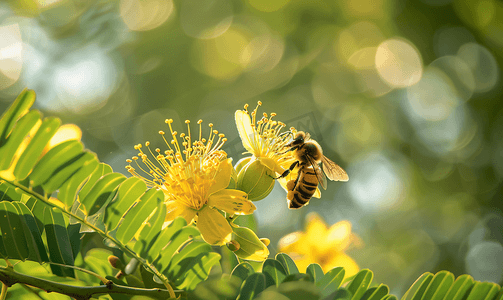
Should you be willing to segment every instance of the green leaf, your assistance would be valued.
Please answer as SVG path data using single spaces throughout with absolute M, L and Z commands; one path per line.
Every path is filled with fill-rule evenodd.
M 29 112 L 25 115 L 17 122 L 10 135 L 7 139 L 5 144 L 0 147 L 0 157 L 2 157 L 2 160 L 0 160 L 0 170 L 4 170 L 8 168 L 12 162 L 15 154 L 21 144 L 25 138 L 40 119 L 42 117 L 39 111 L 34 110 Z
M 21 199 L 21 194 L 19 193 L 19 189 L 16 189 L 16 187 L 7 182 L 1 181 L 0 182 L 0 201 L 20 201 Z
M 162 272 L 164 272 L 171 262 L 172 259 L 179 247 L 187 241 L 191 237 L 197 236 L 200 234 L 198 229 L 192 226 L 186 226 L 174 234 L 172 240 L 167 240 L 159 237 L 154 244 L 152 248 L 157 248 L 159 243 L 162 245 L 166 245 L 168 241 L 169 241 L 169 245 L 164 248 L 160 251 L 159 255 L 155 261 L 156 267 Z M 156 255 L 156 253 L 151 250 L 149 252 L 149 257 Z
M 360 299 L 364 293 L 365 293 L 373 279 L 373 272 L 367 269 L 364 269 L 357 273 L 357 274 L 354 279 L 350 282 L 347 288 L 349 292 L 353 294 L 352 300 Z
M 344 278 L 345 272 L 344 268 L 342 267 L 336 267 L 325 274 L 321 279 L 322 280 L 317 281 L 316 284 L 320 289 L 322 292 L 322 296 L 327 296 L 333 293 L 338 289 Z
M 50 260 L 57 263 L 70 265 L 74 265 L 74 260 L 71 245 L 63 215 L 59 209 L 46 209 L 45 211 L 44 220 L 47 242 L 49 250 Z M 69 268 L 63 268 L 55 265 L 51 265 L 51 268 L 56 275 L 74 277 L 74 270 Z
M 123 216 L 133 204 L 145 191 L 147 187 L 144 181 L 136 177 L 131 177 L 127 179 L 120 185 L 117 196 L 115 198 L 108 206 L 105 212 L 105 221 L 107 225 L 107 230 L 110 231 L 114 230 Z
M 367 290 L 364 294 L 360 300 L 380 300 L 387 296 L 389 292 L 389 287 L 383 284 L 380 284 L 380 285 Z
M 28 257 L 29 254 L 25 236 L 24 234 L 23 225 L 17 210 L 13 204 L 3 200 L 0 204 L 0 226 L 2 233 L 2 237 L 4 245 L 8 247 L 5 248 L 8 258 L 14 258 L 24 260 Z
M 347 290 L 343 288 L 339 288 L 334 292 L 327 296 L 322 299 L 325 300 L 348 300 L 352 299 L 352 293 Z
M 232 223 L 232 228 L 233 232 L 232 236 L 232 240 L 236 241 L 239 245 L 239 249 L 234 252 L 239 258 L 256 261 L 263 261 L 269 256 L 269 251 L 267 247 L 257 236 L 251 229 L 244 227 L 240 227 Z
M 265 276 L 266 280 L 266 287 L 273 286 L 271 285 L 279 286 L 281 282 L 282 283 L 286 276 L 287 276 L 286 271 L 283 266 L 280 262 L 274 259 L 266 259 L 263 264 L 262 271 L 262 272 Z
M 18 118 L 27 112 L 29 108 L 33 105 L 36 97 L 35 92 L 31 90 L 26 89 L 21 92 L 13 103 L 4 114 L 0 117 L 0 147 L 4 145 L 5 140 L 9 134 Z
M 402 300 L 420 300 L 422 297 L 433 277 L 433 274 L 429 272 L 426 272 L 419 277 L 407 291 L 401 299 Z
M 186 241 L 190 233 L 186 232 L 186 236 L 175 241 L 174 240 L 182 231 L 182 230 L 187 224 L 183 217 L 177 217 L 171 223 L 156 236 L 152 237 L 152 241 L 147 240 L 142 238 L 139 242 L 144 241 L 149 243 L 148 249 L 145 249 L 148 255 L 147 256 L 143 255 L 145 257 L 150 261 L 154 261 L 161 253 L 161 252 L 169 242 L 174 245 L 171 247 L 175 249 L 169 254 L 165 254 L 169 257 L 165 266 L 167 267 L 169 261 L 176 250 L 180 245 Z M 135 249 L 139 249 L 137 247 L 138 241 L 135 245 Z M 197 231 L 195 227 L 193 231 Z M 163 206 L 163 203 L 159 204 Z
M 265 275 L 261 273 L 254 273 L 247 277 L 243 284 L 241 288 L 241 290 L 236 300 L 251 300 L 255 297 L 261 292 L 265 289 Z
M 428 286 L 422 298 L 422 299 L 427 300 L 425 299 L 431 300 L 439 300 L 443 299 L 452 285 L 454 281 L 454 275 L 447 271 L 441 271 L 436 273 L 431 281 Z
M 381 300 L 397 300 L 397 297 L 393 295 L 389 295 L 384 298 Z
M 245 262 L 238 264 L 233 270 L 231 274 L 231 275 L 235 276 L 239 278 L 243 281 L 245 281 L 247 277 L 254 273 L 254 269 L 253 268 L 249 263 Z
M 31 212 L 26 205 L 20 202 L 13 202 L 13 204 L 16 208 L 23 224 L 25 236 L 27 240 L 27 243 L 29 251 L 29 255 L 28 257 L 30 260 L 37 261 L 40 263 L 49 261 L 47 254 L 46 249 L 43 243 L 40 232 L 34 217 Z
M 153 211 L 158 205 L 158 204 L 164 200 L 164 195 L 162 190 L 151 189 L 144 193 L 140 200 L 126 215 L 122 223 L 119 227 L 117 231 L 116 237 L 121 243 L 126 244 L 132 239 L 138 230 L 140 230 L 142 223 L 151 215 Z
M 144 227 L 140 233 L 136 242 L 133 248 L 135 252 L 139 254 L 142 257 L 146 258 L 149 251 L 159 235 L 161 234 L 161 230 L 165 220 L 166 210 L 166 205 L 161 202 L 158 207 L 154 214 L 149 221 Z M 150 261 L 154 261 L 155 257 L 153 258 L 149 258 Z M 170 240 L 169 238 L 165 240 Z M 154 251 L 151 252 L 155 253 Z
M 217 253 L 212 252 L 210 253 L 202 253 L 196 257 L 192 259 L 192 263 L 186 266 L 186 268 L 181 272 L 184 277 L 183 281 L 178 285 L 178 288 L 188 290 L 190 291 L 195 289 L 198 284 L 207 278 L 209 274 L 212 267 L 220 261 L 221 256 Z M 179 282 L 178 278 L 175 282 Z
M 236 277 L 230 276 L 228 277 L 224 277 L 217 279 L 210 279 L 200 283 L 192 293 L 189 293 L 188 298 L 190 300 L 204 300 L 227 299 L 235 299 L 239 291 L 242 281 Z
M 310 299 L 315 300 L 320 298 L 320 293 L 316 287 L 314 283 L 307 281 L 293 281 L 291 282 L 286 282 L 281 284 L 278 288 L 278 292 L 286 296 L 291 300 L 301 300 Z
M 105 175 L 113 172 L 111 167 L 108 165 L 103 163 L 99 163 L 98 167 L 92 172 L 87 181 L 80 191 L 78 195 L 80 200 L 84 199 L 97 181 L 103 176 Z
M 310 277 L 308 274 L 300 273 L 295 273 L 297 274 L 292 274 L 288 275 L 284 278 L 283 282 L 301 281 L 307 281 L 312 282 Z
M 33 186 L 41 185 L 45 183 L 61 169 L 72 163 L 77 156 L 82 153 L 83 146 L 78 140 L 70 140 L 57 145 L 48 151 L 37 164 L 30 176 L 30 180 Z
M 43 233 L 45 229 L 44 224 L 44 220 L 45 208 L 50 209 L 47 205 L 42 202 L 35 199 L 35 198 L 31 197 L 26 203 L 26 205 L 30 210 L 32 213 L 36 221 L 37 225 L 38 228 L 41 233 Z
M 64 203 L 65 207 L 70 208 L 76 200 L 78 191 L 85 183 L 86 178 L 88 178 L 97 167 L 99 163 L 94 154 L 92 160 L 86 160 L 82 166 L 65 182 L 63 184 L 59 189 L 58 195 L 58 199 L 63 203 Z
M 205 254 L 211 252 L 211 246 L 205 242 L 192 241 L 186 245 L 186 246 L 173 256 L 165 272 L 162 272 L 169 278 L 173 281 L 178 285 L 180 284 L 183 279 L 184 272 L 192 265 L 198 261 L 194 258 L 201 254 Z
M 458 277 L 450 288 L 446 296 L 445 295 L 445 299 L 456 300 L 461 300 L 467 292 L 473 286 L 474 282 L 473 278 L 469 275 L 465 274 Z
M 280 253 L 276 255 L 275 259 L 279 261 L 283 266 L 285 268 L 286 272 L 286 275 L 299 273 L 298 269 L 294 262 L 287 254 L 283 253 Z
M 100 275 L 104 277 L 114 273 L 114 269 L 113 268 L 108 261 L 108 257 L 112 254 L 111 251 L 99 248 L 93 248 L 85 253 L 84 261 L 85 265 L 83 267 Z M 102 284 L 100 280 L 94 276 L 90 276 L 88 280 L 94 283 L 98 284 Z
M 55 191 L 60 187 L 74 175 L 82 168 L 96 161 L 95 155 L 92 153 L 86 151 L 79 154 L 59 168 L 56 173 L 51 176 L 42 186 L 47 193 L 51 193 Z
M 467 299 L 465 300 L 492 300 L 498 293 L 500 289 L 500 288 L 497 284 L 488 282 L 476 282 L 473 287 Z
M 117 188 L 119 184 L 126 180 L 125 176 L 119 173 L 112 173 L 105 175 L 96 182 L 85 198 L 83 198 L 81 202 L 81 206 L 86 215 L 92 215 L 98 211 L 105 203 L 115 195 L 114 193 Z
M 306 274 L 308 274 L 314 283 L 317 283 L 324 275 L 323 269 L 322 269 L 320 265 L 316 263 L 313 263 L 309 265 L 306 270 Z
M 13 175 L 20 180 L 25 179 L 29 174 L 33 168 L 40 157 L 45 147 L 56 132 L 60 125 L 61 125 L 61 121 L 57 118 L 46 118 L 41 125 L 32 139 L 29 143 L 22 155 L 19 159 L 16 165 Z

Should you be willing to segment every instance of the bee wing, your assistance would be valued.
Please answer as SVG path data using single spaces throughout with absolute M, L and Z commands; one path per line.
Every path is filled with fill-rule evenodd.
M 314 171 L 317 177 L 319 183 L 322 187 L 325 191 L 326 190 L 327 182 L 326 177 L 323 173 L 321 169 L 317 163 L 316 163 L 315 159 L 310 156 L 306 155 L 306 156 Z
M 338 165 L 323 155 L 321 159 L 322 162 L 323 170 L 329 179 L 335 181 L 348 181 L 349 179 L 348 174 Z

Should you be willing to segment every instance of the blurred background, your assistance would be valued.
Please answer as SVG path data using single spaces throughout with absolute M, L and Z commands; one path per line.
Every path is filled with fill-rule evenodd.
M 312 199 L 309 205 L 299 210 L 288 210 L 284 192 L 278 185 L 267 198 L 256 203 L 259 236 L 271 238 L 270 250 L 274 254 L 278 249 L 278 240 L 288 233 L 304 229 L 306 213 L 318 212 L 328 225 L 347 219 L 363 244 L 347 252 L 360 266 L 374 271 L 376 281 L 388 284 L 394 293 L 401 295 L 422 272 L 446 269 L 457 275 L 469 272 L 475 279 L 503 283 L 503 92 L 500 76 L 503 59 L 503 3 L 495 0 L 347 0 L 325 1 L 279 0 L 84 0 L 15 0 L 0 2 L 0 111 L 4 111 L 24 87 L 34 89 L 37 94 L 36 109 L 81 127 L 83 143 L 117 171 L 126 173 L 125 160 L 136 154 L 132 145 L 149 141 L 155 146 L 163 146 L 157 132 L 166 129 L 163 119 L 172 118 L 179 131 L 183 131 L 185 119 L 210 121 L 229 138 L 225 148 L 236 162 L 244 151 L 234 123 L 234 112 L 248 102 L 252 108 L 259 100 L 264 103 L 260 112 L 277 112 L 277 120 L 310 133 L 323 147 L 325 155 L 339 164 L 349 173 L 348 183 L 330 182 L 321 199 Z

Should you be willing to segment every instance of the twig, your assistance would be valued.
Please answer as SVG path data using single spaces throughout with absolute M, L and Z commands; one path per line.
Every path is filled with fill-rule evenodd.
M 19 283 L 31 286 L 50 292 L 57 292 L 78 299 L 86 300 L 97 294 L 116 294 L 139 295 L 148 296 L 157 299 L 170 299 L 170 293 L 168 290 L 160 289 L 149 289 L 132 287 L 117 285 L 110 281 L 108 285 L 92 286 L 76 286 L 54 282 L 52 281 L 19 273 L 8 267 L 0 267 L 0 280 L 3 284 L 2 292 L 14 284 Z

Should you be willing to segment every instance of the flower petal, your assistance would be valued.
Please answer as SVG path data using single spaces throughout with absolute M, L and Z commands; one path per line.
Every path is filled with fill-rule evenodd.
M 230 182 L 231 177 L 233 168 L 231 163 L 231 159 L 230 158 L 220 162 L 219 168 L 214 178 L 216 182 L 210 187 L 207 196 L 224 189 L 228 187 Z
M 225 217 L 221 214 L 215 209 L 208 206 L 206 206 L 198 212 L 197 226 L 200 231 L 203 238 L 207 243 L 214 245 L 223 245 L 231 240 L 232 229 Z
M 176 201 L 169 201 L 165 202 L 167 210 L 165 221 L 170 221 L 174 220 L 177 216 L 181 216 L 185 218 L 187 224 L 190 224 L 196 214 L 196 211 Z
M 359 271 L 359 267 L 357 263 L 348 255 L 344 253 L 332 253 L 327 256 L 328 260 L 327 262 L 321 265 L 324 272 L 327 272 L 335 267 L 342 266 L 345 270 L 345 279 L 354 275 Z
M 240 215 L 247 214 L 251 214 L 255 211 L 256 207 L 252 202 L 247 199 L 247 194 L 242 191 L 231 189 L 226 189 L 215 193 L 210 196 L 208 200 L 208 205 L 211 207 L 215 207 L 230 214 L 236 214 Z
M 327 234 L 326 243 L 332 246 L 335 251 L 344 251 L 352 242 L 354 238 L 351 232 L 351 223 L 345 220 L 344 221 L 340 221 L 330 227 Z
M 249 153 L 255 154 L 253 148 L 253 139 L 255 139 L 256 131 L 251 125 L 251 120 L 250 115 L 246 112 L 242 110 L 237 110 L 235 114 L 235 119 L 237 128 L 244 147 Z

